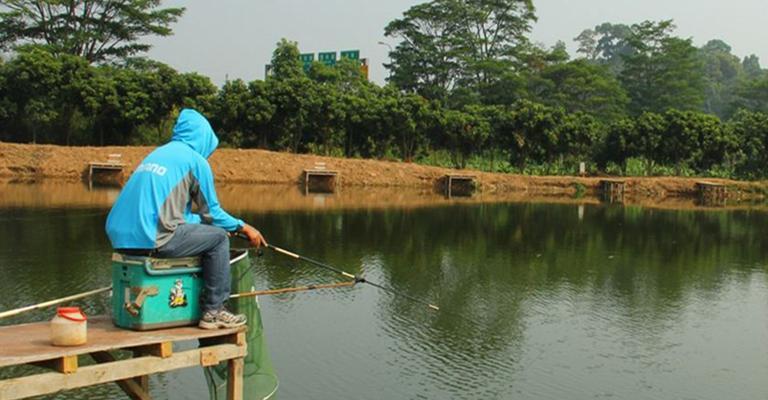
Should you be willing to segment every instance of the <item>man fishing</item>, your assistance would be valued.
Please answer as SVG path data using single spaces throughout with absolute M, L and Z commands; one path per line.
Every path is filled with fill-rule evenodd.
M 224 211 L 219 204 L 214 186 L 212 170 L 207 160 L 217 147 L 218 140 L 207 119 L 195 110 L 183 109 L 177 119 L 170 142 L 156 149 L 145 158 L 130 177 L 107 217 L 106 230 L 114 249 L 125 254 L 153 256 L 163 258 L 201 256 L 204 285 L 201 302 L 202 314 L 199 327 L 205 329 L 229 328 L 244 325 L 247 319 L 243 314 L 235 315 L 223 307 L 230 294 L 229 232 L 243 233 L 254 247 L 268 245 L 258 230 Z

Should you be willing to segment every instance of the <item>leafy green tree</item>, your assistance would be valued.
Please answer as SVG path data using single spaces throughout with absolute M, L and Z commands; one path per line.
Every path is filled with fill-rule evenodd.
M 410 162 L 426 148 L 428 143 L 428 134 L 436 123 L 435 118 L 435 110 L 432 104 L 422 97 L 414 94 L 407 94 L 396 97 L 396 106 L 399 112 L 390 114 L 393 118 L 393 126 L 394 138 L 397 144 L 399 151 L 399 155 L 405 162 Z M 399 113 L 402 117 L 396 117 Z
M 521 64 L 521 60 L 528 43 L 526 36 L 535 17 L 533 3 L 529 0 L 435 0 L 412 7 L 404 13 L 403 18 L 390 22 L 385 29 L 385 35 L 401 41 L 390 54 L 392 62 L 386 66 L 391 72 L 390 81 L 402 90 L 418 93 L 427 98 L 443 101 L 457 83 L 463 87 L 483 87 L 491 85 L 505 72 Z
M 768 131 L 768 114 L 741 110 L 736 113 L 727 123 L 727 129 L 730 131 L 739 147 L 739 156 L 737 163 L 736 171 L 739 176 L 751 179 L 765 179 L 768 175 Z
M 453 110 L 444 110 L 440 121 L 441 131 L 445 137 L 444 142 L 447 148 L 450 152 L 455 166 L 462 169 L 466 167 L 468 159 L 482 149 L 485 141 L 488 137 L 490 133 L 490 126 L 476 106 L 470 106 L 465 111 Z
M 634 118 L 626 117 L 621 119 L 611 122 L 607 128 L 607 133 L 603 145 L 599 147 L 596 159 L 599 168 L 606 168 L 609 163 L 615 163 L 620 166 L 623 174 L 626 174 L 627 159 L 633 156 L 635 149 L 633 145 L 630 141 L 633 139 L 636 128 Z
M 620 117 L 625 114 L 629 99 L 619 83 L 604 66 L 596 65 L 585 60 L 575 60 L 564 64 L 557 64 L 547 67 L 538 75 L 537 79 L 531 79 L 531 85 L 530 92 L 535 100 L 551 106 L 562 106 L 567 113 L 584 112 L 595 116 L 604 121 L 609 121 Z
M 604 139 L 604 126 L 593 116 L 583 112 L 577 112 L 575 113 L 565 114 L 560 121 L 557 154 L 565 159 L 574 163 L 593 160 L 596 154 L 599 145 Z
M 4 66 L 3 71 L 6 78 L 6 85 L 7 101 L 13 104 L 14 113 L 9 119 L 7 129 L 17 129 L 27 135 L 16 134 L 15 139 L 19 141 L 30 141 L 36 144 L 40 138 L 44 142 L 51 142 L 51 138 L 46 133 L 50 132 L 51 125 L 59 116 L 58 110 L 60 102 L 59 96 L 61 61 L 48 52 L 34 47 L 23 50 L 13 59 Z
M 54 52 L 82 56 L 90 63 L 123 58 L 147 51 L 151 45 L 138 42 L 144 37 L 149 35 L 168 36 L 172 34 L 170 27 L 184 12 L 184 8 L 159 8 L 160 0 L 73 0 L 69 1 L 47 0 L 2 0 L 0 4 L 4 9 L 0 14 L 0 46 L 7 49 L 22 44 L 36 43 L 46 45 Z
M 764 72 L 760 65 L 759 59 L 756 55 L 752 54 L 752 55 L 745 57 L 742 63 L 743 69 L 747 77 L 750 79 L 758 78 L 765 73 Z
M 342 153 L 345 136 L 344 128 L 345 110 L 341 103 L 339 89 L 332 85 L 310 85 L 308 89 L 310 90 L 308 105 L 308 121 L 304 138 L 311 152 L 326 155 L 338 155 Z
M 720 40 L 709 40 L 700 50 L 700 55 L 703 61 L 705 74 L 706 86 L 706 96 L 704 106 L 704 111 L 723 117 L 725 116 L 733 100 L 734 92 L 738 84 L 745 76 L 742 64 L 738 57 L 731 54 L 731 46 Z
M 271 60 L 271 73 L 270 77 L 279 80 L 285 80 L 302 78 L 306 76 L 303 69 L 303 66 L 299 58 L 300 54 L 298 47 L 297 42 L 293 42 L 283 38 L 277 44 Z
M 633 129 L 620 132 L 627 135 L 623 140 L 626 145 L 626 155 L 644 158 L 646 165 L 646 174 L 651 175 L 653 171 L 653 166 L 660 161 L 666 161 L 661 150 L 664 145 L 664 134 L 667 128 L 665 119 L 662 115 L 654 113 L 646 112 L 635 118 Z
M 542 163 L 550 161 L 556 157 L 559 137 L 558 129 L 562 118 L 562 111 L 541 104 L 528 101 L 521 101 L 513 106 L 513 115 L 501 135 L 501 140 L 509 154 L 511 163 L 518 166 L 519 170 L 525 170 L 526 165 L 530 162 Z
M 736 89 L 733 101 L 731 105 L 731 110 L 747 110 L 757 112 L 768 113 L 768 72 L 761 77 L 754 79 L 742 81 Z
M 661 145 L 655 153 L 654 159 L 661 164 L 690 167 L 697 171 L 702 172 L 724 161 L 727 155 L 733 151 L 732 142 L 723 132 L 719 119 L 715 116 L 699 112 L 671 110 L 664 114 L 665 128 Z
M 457 42 L 463 28 L 455 12 L 458 1 L 440 0 L 416 5 L 405 11 L 402 18 L 390 22 L 385 28 L 385 35 L 401 41 L 389 55 L 392 62 L 384 65 L 391 71 L 388 81 L 404 91 L 417 93 L 427 98 L 442 100 L 453 87 L 460 73 L 458 58 Z
M 282 78 L 269 80 L 268 90 L 269 102 L 275 107 L 271 122 L 271 128 L 275 130 L 275 145 L 277 149 L 288 150 L 295 153 L 306 150 L 302 147 L 305 129 L 310 123 L 310 111 L 312 104 L 316 102 L 316 94 L 315 87 L 312 81 L 305 77 L 288 79 Z
M 630 98 L 630 111 L 636 115 L 646 111 L 655 112 L 663 112 L 671 108 L 683 110 L 701 110 L 704 99 L 704 81 L 703 66 L 697 50 L 689 39 L 682 39 L 669 35 L 674 28 L 672 21 L 646 22 L 632 25 L 630 36 L 627 40 L 634 50 L 631 54 L 622 56 L 624 64 L 620 79 Z
M 532 0 L 463 0 L 456 9 L 456 14 L 464 27 L 460 32 L 458 47 L 459 62 L 462 67 L 461 79 L 464 85 L 473 86 L 486 86 L 492 83 L 504 72 L 519 66 L 528 44 L 527 35 L 530 31 L 532 22 L 536 21 L 535 10 Z M 554 53 L 561 55 L 563 51 Z
M 624 63 L 624 57 L 631 55 L 635 51 L 628 39 L 632 34 L 632 30 L 629 25 L 621 24 L 614 24 L 606 22 L 597 26 L 593 29 L 588 29 L 583 31 L 574 39 L 579 45 L 577 52 L 583 55 L 585 59 L 591 62 L 606 65 L 612 73 L 617 77 L 622 70 Z

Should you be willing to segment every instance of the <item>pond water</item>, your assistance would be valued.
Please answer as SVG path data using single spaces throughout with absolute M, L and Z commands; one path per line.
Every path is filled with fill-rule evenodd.
M 321 203 L 310 199 L 307 206 L 273 207 L 252 195 L 252 204 L 237 204 L 240 215 L 260 228 L 270 242 L 439 306 L 439 312 L 367 285 L 259 298 L 261 315 L 273 365 L 280 381 L 279 398 L 496 399 L 768 399 L 768 259 L 767 212 L 751 210 L 668 210 L 596 204 L 410 202 L 404 209 L 395 204 L 374 208 L 330 196 Z M 0 311 L 108 285 L 110 248 L 102 229 L 113 193 L 85 202 L 92 192 L 71 195 L 77 207 L 46 200 L 69 196 L 48 193 L 51 187 L 6 185 L 0 203 Z M 333 273 L 269 252 L 255 259 L 254 279 L 257 290 L 340 281 Z M 152 378 L 152 392 L 161 399 L 209 398 L 203 370 L 191 369 Z M 115 385 L 61 394 L 54 398 L 123 398 Z M 107 312 L 110 300 L 105 296 L 81 302 L 92 315 Z M 0 321 L 0 325 L 51 318 L 51 309 Z

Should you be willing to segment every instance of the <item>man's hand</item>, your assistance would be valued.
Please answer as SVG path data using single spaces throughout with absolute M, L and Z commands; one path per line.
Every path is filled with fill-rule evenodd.
M 267 246 L 267 243 L 265 239 L 259 231 L 253 227 L 247 224 L 246 224 L 241 228 L 240 232 L 244 234 L 248 237 L 250 244 L 256 248 L 263 246 Z

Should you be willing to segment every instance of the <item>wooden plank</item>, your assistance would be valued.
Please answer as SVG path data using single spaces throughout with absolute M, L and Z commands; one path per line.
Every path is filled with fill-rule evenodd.
M 56 347 L 51 345 L 50 340 L 49 322 L 44 322 L 0 327 L 0 367 L 25 364 L 54 359 L 66 356 L 82 355 L 98 351 L 132 348 L 147 345 L 168 342 L 225 336 L 244 331 L 245 327 L 231 329 L 205 330 L 194 327 L 183 327 L 151 331 L 133 331 L 121 329 L 113 326 L 108 316 L 89 317 L 88 326 L 88 343 L 82 346 L 70 347 Z
M 115 382 L 123 391 L 127 396 L 133 400 L 152 400 L 148 392 L 148 381 L 146 385 L 147 389 L 140 383 L 132 379 L 127 379 L 116 381 Z M 116 360 L 109 352 L 96 352 L 91 354 L 92 358 L 99 363 L 106 363 L 115 362 Z M 145 379 L 148 376 L 144 375 Z
M 244 362 L 243 358 L 236 358 L 228 361 L 227 390 L 227 400 L 243 400 L 243 378 Z
M 46 368 L 52 369 L 61 373 L 68 374 L 73 373 L 77 370 L 78 366 L 78 356 L 74 355 L 71 355 L 49 360 L 32 363 L 34 365 Z
M 129 379 L 134 377 L 147 375 L 200 365 L 201 348 L 177 353 L 166 359 L 151 357 L 141 357 L 95 365 L 81 367 L 73 374 L 46 373 L 0 381 L 0 399 L 7 400 L 12 400 L 53 393 L 66 390 Z M 219 360 L 226 360 L 245 357 L 246 348 L 231 344 L 224 344 L 205 348 L 205 350 L 215 352 Z

